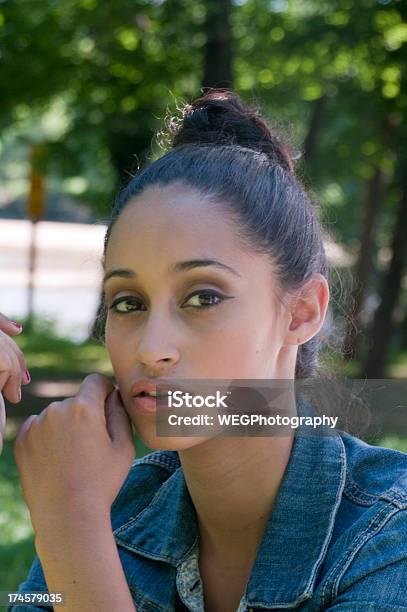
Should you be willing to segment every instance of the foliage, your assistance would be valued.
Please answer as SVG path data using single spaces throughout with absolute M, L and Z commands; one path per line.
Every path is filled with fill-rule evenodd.
M 43 162 L 50 176 L 83 178 L 78 196 L 86 198 L 100 211 L 107 212 L 119 179 L 124 183 L 131 172 L 144 163 L 151 148 L 153 133 L 161 123 L 168 106 L 174 111 L 178 100 L 191 98 L 199 92 L 205 41 L 206 3 L 201 0 L 121 0 L 105 4 L 98 0 L 60 1 L 7 0 L 1 4 L 0 22 L 2 29 L 2 70 L 0 77 L 3 92 L 0 122 L 6 135 L 11 129 L 17 138 L 44 139 L 48 148 Z M 397 135 L 402 128 L 407 100 L 403 85 L 405 79 L 406 7 L 398 0 L 311 0 L 305 3 L 300 0 L 249 0 L 232 5 L 234 88 L 250 101 L 260 101 L 265 110 L 299 144 L 306 139 L 313 107 L 321 97 L 326 99 L 316 152 L 302 169 L 305 183 L 314 183 L 316 195 L 323 203 L 323 215 L 339 240 L 355 246 L 359 232 L 364 183 L 378 163 L 383 164 L 391 175 L 394 170 Z M 390 214 L 398 193 L 397 183 L 390 189 L 387 201 Z M 386 214 L 383 219 L 383 232 L 388 230 Z

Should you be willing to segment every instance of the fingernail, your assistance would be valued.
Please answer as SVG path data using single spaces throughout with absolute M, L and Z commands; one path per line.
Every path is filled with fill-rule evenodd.
M 18 401 L 21 401 L 22 394 L 21 393 L 21 388 L 19 388 L 18 391 Z
M 28 384 L 31 380 L 31 377 L 28 370 L 26 368 L 25 370 L 25 374 Z

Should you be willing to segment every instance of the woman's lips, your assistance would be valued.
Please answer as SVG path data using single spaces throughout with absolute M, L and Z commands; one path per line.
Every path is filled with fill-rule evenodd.
M 155 397 L 143 396 L 137 396 L 133 397 L 134 405 L 137 410 L 143 412 L 152 413 L 156 412 L 157 406 L 157 400 Z
M 137 411 L 145 412 L 148 413 L 152 413 L 156 412 L 157 408 L 157 398 L 158 402 L 159 408 L 163 408 L 168 406 L 166 397 L 158 397 L 158 398 L 150 396 L 134 396 L 133 399 L 134 405 Z

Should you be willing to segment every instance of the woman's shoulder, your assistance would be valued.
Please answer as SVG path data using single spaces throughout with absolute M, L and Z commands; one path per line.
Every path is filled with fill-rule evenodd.
M 345 465 L 343 486 L 338 505 L 333 532 L 332 543 L 339 541 L 346 542 L 352 541 L 358 546 L 363 540 L 367 541 L 377 530 L 392 530 L 394 534 L 396 527 L 405 533 L 407 529 L 407 454 L 401 451 L 370 444 L 345 432 L 339 432 L 345 451 Z M 407 546 L 404 546 L 404 553 L 407 560 Z M 357 536 L 357 542 L 353 539 L 353 535 Z
M 375 609 L 407 612 L 405 589 L 407 572 L 407 454 L 393 449 L 373 445 L 342 431 L 338 431 L 339 435 L 319 439 L 326 452 L 317 458 L 323 461 L 317 471 L 319 478 L 317 492 L 329 482 L 329 491 L 335 491 L 330 500 L 330 515 L 324 525 L 324 546 L 319 551 L 313 596 L 304 610 Z M 318 497 L 319 506 L 325 500 Z
M 346 461 L 345 479 L 334 522 L 328 549 L 321 568 L 320 579 L 316 594 L 325 608 L 331 605 L 339 606 L 345 602 L 362 608 L 368 602 L 374 602 L 378 609 L 407 610 L 404 590 L 407 574 L 407 454 L 393 449 L 375 446 L 347 433 L 339 432 L 344 446 Z
M 370 444 L 345 432 L 341 432 L 341 438 L 345 448 L 346 460 L 346 479 L 343 494 L 350 501 L 363 506 L 370 506 L 381 499 L 391 502 L 400 508 L 407 508 L 407 453 L 398 450 Z

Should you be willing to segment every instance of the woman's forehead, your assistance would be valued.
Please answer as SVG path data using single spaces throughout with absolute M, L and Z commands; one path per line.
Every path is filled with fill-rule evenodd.
M 182 221 L 184 225 L 194 226 L 195 222 L 202 223 L 205 219 L 214 218 L 227 223 L 226 213 L 222 209 L 221 205 L 201 194 L 196 190 L 190 187 L 168 185 L 170 186 L 151 186 L 135 196 L 128 202 L 118 218 L 125 218 L 126 222 L 132 221 L 159 224 L 163 218 L 166 222 L 169 217 L 176 223 Z
M 176 263 L 194 260 L 215 260 L 236 271 L 235 279 L 251 278 L 255 281 L 269 283 L 271 270 L 269 257 L 243 245 L 234 225 L 227 216 L 209 205 L 206 209 L 192 206 L 187 196 L 183 194 L 184 198 L 168 201 L 168 206 L 163 205 L 163 200 L 154 200 L 135 198 L 124 209 L 114 225 L 106 251 L 104 264 L 105 272 L 118 268 L 148 271 L 149 275 L 173 275 L 170 271 Z M 210 266 L 206 268 L 219 271 L 219 267 Z M 226 269 L 223 274 L 231 275 Z
M 196 192 L 192 191 L 181 191 L 177 192 L 161 189 L 157 190 L 147 190 L 131 200 L 120 214 L 113 227 L 106 252 L 127 249 L 130 244 L 137 250 L 156 249 L 171 251 L 178 251 L 183 246 L 189 251 L 194 250 L 195 254 L 203 249 L 207 252 L 223 252 L 242 248 L 235 227 L 221 207 L 209 203 Z

